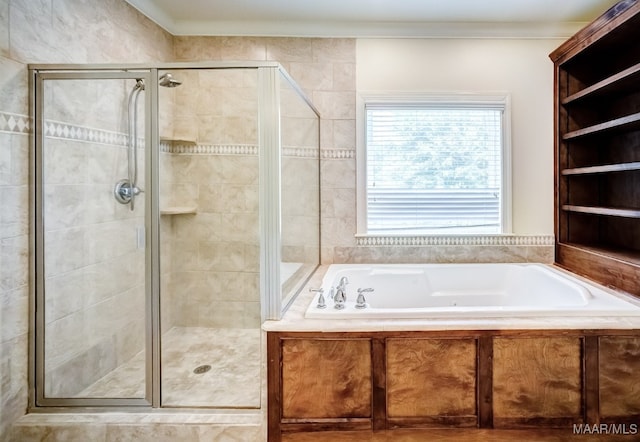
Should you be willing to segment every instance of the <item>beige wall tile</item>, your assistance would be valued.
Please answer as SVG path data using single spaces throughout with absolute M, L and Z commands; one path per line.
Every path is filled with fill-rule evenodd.
M 356 52 L 356 40 L 347 38 L 338 38 L 334 39 L 328 38 L 313 38 L 312 41 L 313 61 L 329 63 L 340 62 L 346 62 L 351 63 L 355 62 Z M 355 82 L 354 84 L 354 91 L 355 89 Z
M 28 286 L 24 285 L 15 289 L 4 291 L 0 293 L 0 342 L 5 343 L 28 333 L 29 325 L 29 295 Z
M 28 115 L 28 102 L 25 97 L 28 97 L 28 76 L 24 64 L 15 61 L 9 58 L 6 52 L 0 58 L 0 112 L 10 112 L 24 115 Z M 3 29 L 8 31 L 9 27 L 3 28 L 0 21 L 0 36 Z M 2 11 L 3 6 L 0 6 L 0 20 L 2 20 Z M 1 3 L 6 7 L 7 1 Z M 2 44 L 1 37 L 0 38 L 0 44 Z
M 9 56 L 9 1 L 0 2 L 0 56 L 4 57 Z
M 13 291 L 16 289 L 27 285 L 29 280 L 29 244 L 27 235 L 21 235 L 19 236 L 9 237 L 0 239 L 1 260 L 0 273 L 0 293 L 7 291 Z
M 26 363 L 28 356 L 28 335 L 25 333 L 14 338 L 0 341 L 0 397 L 1 401 L 0 408 L 0 436 L 9 440 L 20 440 L 7 437 L 11 428 L 11 423 L 21 416 L 26 413 L 28 388 L 27 381 L 28 372 Z
M 24 236 L 28 235 L 28 207 L 24 206 L 23 201 L 28 200 L 29 192 L 28 186 L 24 185 L 8 185 L 6 186 L 0 185 L 0 207 L 6 208 L 15 207 L 15 210 L 0 210 L 0 239 Z M 9 253 L 8 251 L 2 253 Z
M 279 62 L 312 62 L 312 57 L 311 51 L 312 47 L 312 43 L 310 39 L 298 38 L 284 38 L 265 38 L 264 40 L 266 44 L 266 60 L 278 61 Z
M 342 120 L 347 119 L 355 119 L 355 92 L 349 91 L 340 91 L 336 92 L 332 91 L 314 91 L 312 97 L 312 101 L 319 111 L 322 118 L 334 119 L 338 119 Z

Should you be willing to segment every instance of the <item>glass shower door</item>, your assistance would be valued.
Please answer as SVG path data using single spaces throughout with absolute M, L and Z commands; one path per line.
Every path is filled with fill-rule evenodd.
M 145 164 L 150 162 L 148 149 L 151 131 L 149 115 L 151 93 L 144 90 L 150 79 L 149 73 L 101 72 L 83 73 L 67 72 L 63 73 L 39 73 L 36 78 L 36 243 L 37 330 L 44 330 L 36 337 L 36 396 L 39 405 L 149 405 L 151 401 L 150 290 L 148 238 L 150 223 L 148 199 L 151 195 Z
M 161 290 L 160 300 L 161 322 L 160 350 L 161 366 L 161 405 L 170 407 L 259 408 L 261 404 L 260 258 L 258 110 L 257 69 L 230 68 L 226 69 L 203 69 L 159 71 L 160 78 L 169 73 L 180 86 L 159 89 L 159 130 L 162 141 L 159 165 L 160 200 Z

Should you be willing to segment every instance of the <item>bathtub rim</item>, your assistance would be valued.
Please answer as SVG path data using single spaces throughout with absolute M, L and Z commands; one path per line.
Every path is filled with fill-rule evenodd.
M 303 315 L 315 295 L 310 289 L 320 287 L 324 276 L 332 264 L 322 264 L 316 270 L 280 320 L 270 320 L 263 322 L 262 328 L 266 331 L 350 332 L 389 331 L 460 330 L 502 330 L 525 329 L 537 330 L 554 329 L 594 329 L 631 330 L 640 329 L 640 317 L 629 316 L 625 317 L 608 316 L 594 317 L 562 316 L 550 316 L 546 315 L 526 317 L 513 316 L 506 318 L 460 318 L 414 319 L 323 319 L 307 318 Z M 640 299 L 626 292 L 603 286 L 587 278 L 569 271 L 555 264 L 517 262 L 516 264 L 539 264 L 583 283 L 593 285 L 613 296 L 640 307 Z M 356 263 L 369 265 L 378 263 Z
M 511 316 L 522 317 L 600 317 L 604 316 L 621 317 L 640 317 L 640 306 L 635 304 L 636 309 L 628 310 L 621 306 L 610 306 L 608 300 L 612 295 L 594 284 L 576 280 L 567 274 L 558 273 L 552 266 L 536 263 L 425 263 L 423 264 L 336 264 L 329 267 L 323 278 L 322 287 L 328 287 L 327 280 L 333 281 L 342 271 L 355 268 L 370 269 L 374 271 L 378 268 L 391 274 L 398 268 L 402 275 L 409 269 L 430 269 L 459 267 L 460 268 L 505 267 L 509 273 L 514 268 L 530 268 L 534 271 L 542 271 L 546 277 L 559 280 L 570 288 L 579 291 L 585 301 L 585 305 L 547 306 L 533 304 L 529 305 L 432 307 L 388 308 L 370 308 L 359 310 L 354 308 L 355 299 L 348 300 L 344 310 L 335 310 L 329 306 L 322 310 L 314 308 L 315 299 L 311 301 L 305 312 L 305 319 L 392 319 L 487 318 L 499 318 Z M 504 273 L 499 273 L 497 277 L 503 277 Z M 507 280 L 512 275 L 506 274 Z M 619 296 L 613 298 L 620 300 Z

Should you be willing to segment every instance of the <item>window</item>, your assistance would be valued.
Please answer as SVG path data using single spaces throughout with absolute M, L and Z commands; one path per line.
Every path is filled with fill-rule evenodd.
M 509 193 L 509 158 L 505 133 L 506 98 L 496 99 L 458 99 L 453 100 L 369 100 L 364 102 L 364 170 L 364 179 L 359 178 L 359 185 L 364 188 L 364 201 L 365 211 L 359 224 L 359 233 L 379 235 L 408 234 L 496 234 L 508 232 L 509 220 L 506 201 Z M 359 155 L 359 163 L 363 162 L 363 155 Z

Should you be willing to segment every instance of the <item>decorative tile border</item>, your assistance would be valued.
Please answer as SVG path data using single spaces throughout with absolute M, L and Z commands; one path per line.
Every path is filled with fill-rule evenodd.
M 6 112 L 0 112 L 0 132 L 23 134 L 29 134 L 31 130 L 31 122 L 30 117 L 25 115 L 17 114 Z
M 161 144 L 161 151 L 166 153 L 177 154 L 202 155 L 258 155 L 259 149 L 258 145 L 235 144 L 199 144 L 187 142 L 175 141 L 163 141 Z M 312 158 L 318 158 L 318 149 L 310 147 L 299 147 L 283 146 L 283 156 L 289 157 Z
M 104 144 L 118 146 L 127 146 L 129 137 L 125 133 L 87 127 L 49 120 L 45 120 L 44 127 L 44 136 L 47 137 L 94 143 Z
M 286 157 L 296 157 L 313 159 L 317 159 L 319 156 L 318 148 L 312 147 L 299 147 L 283 146 L 282 151 L 282 155 Z
M 232 144 L 199 144 L 189 142 L 173 141 L 162 141 L 160 146 L 161 152 L 173 154 L 207 155 L 246 155 L 254 156 L 258 154 L 258 145 Z
M 554 235 L 473 235 L 443 236 L 410 236 L 356 235 L 356 245 L 361 246 L 448 246 L 452 245 L 459 246 L 552 246 L 556 243 Z
M 45 137 L 111 145 L 120 147 L 128 145 L 128 135 L 125 133 L 81 126 L 53 120 L 45 120 L 44 127 L 44 133 Z M 227 155 L 258 155 L 259 146 L 250 144 L 198 144 L 194 142 L 161 140 L 159 151 L 174 154 Z M 30 134 L 32 127 L 31 120 L 29 116 L 4 112 L 0 112 L 0 132 Z M 318 149 L 310 147 L 283 146 L 283 157 L 318 158 Z M 339 159 L 344 158 L 353 158 L 356 151 L 333 149 L 323 149 L 319 155 L 323 158 Z M 144 139 L 139 139 L 139 146 L 143 145 Z
M 324 159 L 351 159 L 355 158 L 355 150 L 351 149 L 324 149 L 324 148 L 320 150 L 321 158 Z

